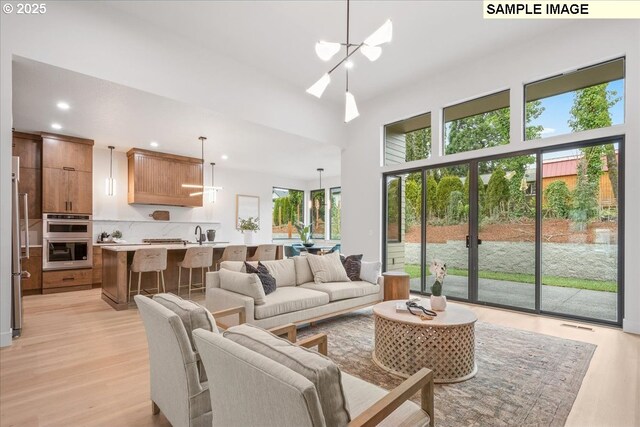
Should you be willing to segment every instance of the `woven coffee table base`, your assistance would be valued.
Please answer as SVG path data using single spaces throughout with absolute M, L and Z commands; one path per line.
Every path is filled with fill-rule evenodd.
M 405 378 L 410 376 L 424 367 L 431 369 L 434 373 L 434 383 L 451 383 L 463 381 L 472 378 L 477 372 L 475 361 L 475 334 L 474 323 L 448 326 L 432 326 L 426 321 L 420 325 L 397 322 L 375 315 L 375 347 L 373 359 L 376 364 L 386 371 Z

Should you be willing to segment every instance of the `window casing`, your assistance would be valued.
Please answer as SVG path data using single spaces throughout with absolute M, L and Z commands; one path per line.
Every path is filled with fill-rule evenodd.
M 304 222 L 304 191 L 301 190 L 289 189 L 278 187 L 273 187 L 272 192 L 273 207 L 272 210 L 272 239 L 288 239 L 295 238 L 296 234 L 295 225 L 299 222 Z
M 385 165 L 401 164 L 407 162 L 429 158 L 431 155 L 431 113 L 426 113 L 414 117 L 390 124 L 385 126 Z
M 610 126 L 624 123 L 624 103 L 625 59 L 620 58 L 604 63 L 582 68 L 576 71 L 559 75 L 527 84 L 524 88 L 525 110 L 525 140 L 532 140 Z
M 491 147 L 509 144 L 510 125 L 509 90 L 496 93 L 447 107 L 443 109 L 444 127 L 444 155 L 476 150 Z

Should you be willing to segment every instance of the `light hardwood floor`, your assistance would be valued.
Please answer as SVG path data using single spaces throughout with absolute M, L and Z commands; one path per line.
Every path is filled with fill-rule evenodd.
M 25 323 L 23 336 L 10 347 L 0 350 L 0 426 L 169 426 L 163 415 L 151 416 L 146 338 L 137 310 L 115 311 L 100 299 L 100 289 L 85 291 L 24 297 Z M 568 427 L 602 426 L 623 427 L 640 426 L 640 336 L 626 334 L 617 329 L 593 326 L 593 332 L 559 326 L 567 321 L 469 305 L 480 320 L 555 336 L 594 343 L 598 346 L 567 423 Z

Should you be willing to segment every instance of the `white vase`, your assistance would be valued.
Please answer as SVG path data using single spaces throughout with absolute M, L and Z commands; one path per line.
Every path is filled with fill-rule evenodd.
M 244 231 L 243 233 L 245 246 L 246 245 L 249 246 L 249 245 L 253 245 L 254 239 L 254 232 L 252 231 Z
M 446 296 L 433 296 L 433 294 L 430 298 L 431 309 L 435 311 L 445 311 L 446 309 L 447 303 Z

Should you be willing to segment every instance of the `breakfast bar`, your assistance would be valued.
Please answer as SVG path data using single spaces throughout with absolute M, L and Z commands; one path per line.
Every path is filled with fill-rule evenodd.
M 102 299 L 116 310 L 124 310 L 129 308 L 128 293 L 128 286 L 129 266 L 136 250 L 147 248 L 167 248 L 167 268 L 164 272 L 164 277 L 166 292 L 178 293 L 178 264 L 184 257 L 186 250 L 200 245 L 193 243 L 179 243 L 177 244 L 151 244 L 129 245 L 107 245 L 102 247 Z M 213 266 L 220 259 L 228 243 L 204 244 L 213 247 Z M 156 274 L 142 274 L 142 289 L 149 288 L 156 288 Z M 193 282 L 202 282 L 201 272 L 196 268 L 193 272 Z M 247 256 L 253 255 L 259 245 L 247 245 Z M 276 259 L 282 259 L 283 255 L 282 246 L 277 246 Z

